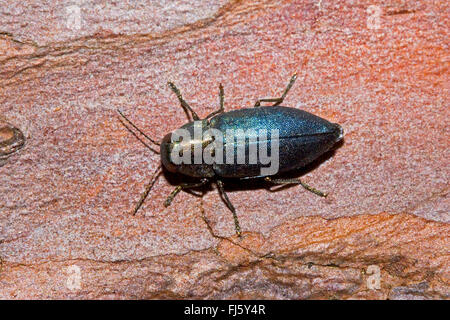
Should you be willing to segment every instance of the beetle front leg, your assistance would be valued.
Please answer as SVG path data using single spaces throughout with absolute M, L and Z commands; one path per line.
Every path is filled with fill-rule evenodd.
M 220 106 L 219 110 L 217 110 L 208 115 L 205 119 L 208 119 L 216 115 L 224 112 L 224 90 L 222 84 L 220 84 L 219 87 L 219 98 Z
M 203 179 L 200 180 L 202 181 L 195 183 L 184 183 L 177 186 L 171 193 L 167 198 L 164 203 L 164 206 L 167 207 L 169 206 L 175 197 L 180 191 L 184 189 L 188 189 L 202 186 L 209 182 L 209 180 L 205 178 Z
M 221 180 L 217 180 L 217 185 L 221 196 L 230 210 L 232 212 L 234 221 L 236 234 L 240 237 L 241 237 L 241 230 L 236 212 L 236 210 L 235 209 L 224 190 L 223 182 Z
M 290 81 L 288 85 L 283 93 L 281 97 L 277 98 L 269 98 L 261 99 L 257 100 L 254 106 L 254 107 L 258 107 L 261 106 L 261 102 L 274 102 L 274 104 L 270 106 L 277 106 L 281 104 L 285 98 L 287 94 L 293 85 L 297 77 L 297 75 L 298 74 L 294 73 L 290 80 Z
M 142 205 L 147 197 L 151 189 L 160 175 L 162 171 L 161 166 L 158 166 L 158 167 L 154 173 L 150 181 L 147 185 L 144 192 L 141 195 L 140 199 L 137 204 L 133 212 L 133 215 L 135 215 Z
M 183 98 L 179 90 L 172 82 L 168 82 L 168 84 L 171 89 L 176 95 L 181 105 L 186 112 L 188 111 L 191 112 L 193 120 L 200 120 L 199 116 L 196 113 Z
M 291 184 L 300 184 L 307 190 L 319 196 L 323 197 L 327 197 L 328 194 L 314 188 L 310 186 L 304 182 L 299 179 L 273 179 L 269 177 L 265 177 L 265 179 L 263 180 L 276 184 L 284 185 Z

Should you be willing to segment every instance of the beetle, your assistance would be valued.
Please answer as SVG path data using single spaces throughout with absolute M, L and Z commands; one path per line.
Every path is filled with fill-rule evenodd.
M 224 112 L 224 92 L 223 85 L 219 84 L 219 109 L 202 119 L 197 114 L 184 99 L 180 91 L 172 82 L 168 82 L 169 87 L 176 95 L 182 108 L 193 119 L 186 124 L 179 128 L 191 134 L 197 129 L 202 133 L 199 138 L 185 139 L 174 131 L 165 135 L 161 142 L 156 141 L 148 136 L 136 126 L 119 110 L 121 123 L 136 137 L 148 147 L 154 151 L 150 146 L 141 140 L 127 124 L 130 125 L 152 143 L 158 146 L 161 162 L 134 209 L 133 215 L 139 210 L 162 170 L 161 166 L 171 172 L 199 179 L 192 183 L 182 183 L 175 188 L 163 203 L 166 207 L 170 205 L 177 194 L 182 190 L 199 187 L 211 182 L 215 182 L 221 197 L 233 215 L 236 233 L 239 237 L 242 234 L 235 208 L 229 199 L 224 189 L 223 179 L 228 178 L 239 179 L 262 178 L 266 181 L 279 185 L 294 184 L 299 184 L 309 191 L 324 198 L 327 194 L 310 186 L 298 178 L 290 179 L 283 179 L 273 178 L 274 175 L 303 167 L 310 163 L 329 150 L 339 141 L 343 138 L 343 129 L 339 124 L 330 122 L 322 118 L 302 110 L 280 106 L 297 78 L 295 73 L 291 78 L 282 95 L 278 98 L 266 98 L 257 100 L 253 108 L 247 108 Z M 175 161 L 174 155 L 181 155 L 196 148 L 202 152 L 210 152 L 211 156 L 215 156 L 216 151 L 235 150 L 241 147 L 247 152 L 253 147 L 257 149 L 270 143 L 270 151 L 275 152 L 274 143 L 278 145 L 278 171 L 267 173 L 262 172 L 263 165 L 261 161 L 250 162 L 250 156 L 237 163 L 234 153 L 231 162 L 216 161 L 224 158 L 213 158 L 212 162 Z M 264 139 L 251 139 L 247 137 L 240 139 L 226 135 L 225 139 L 219 142 L 212 136 L 205 133 L 213 129 L 223 133 L 232 130 L 251 132 L 273 130 L 279 133 L 268 136 Z M 184 159 L 193 160 L 192 153 Z M 264 103 L 273 103 L 268 106 L 260 106 Z

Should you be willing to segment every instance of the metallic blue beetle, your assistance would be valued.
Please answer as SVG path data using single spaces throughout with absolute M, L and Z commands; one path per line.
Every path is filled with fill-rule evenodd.
M 173 83 L 169 82 L 169 86 L 177 96 L 180 103 L 187 114 L 192 116 L 193 120 L 180 128 L 195 136 L 194 132 L 196 127 L 200 130 L 202 134 L 200 139 L 194 137 L 189 139 L 174 138 L 176 131 L 168 134 L 158 143 L 146 135 L 119 111 L 124 120 L 150 141 L 159 146 L 162 165 L 168 171 L 198 178 L 199 182 L 179 184 L 163 203 L 167 207 L 181 190 L 198 187 L 206 184 L 215 180 L 222 198 L 233 214 L 236 233 L 241 237 L 241 230 L 235 209 L 224 190 L 222 178 L 234 178 L 238 179 L 261 178 L 275 184 L 300 184 L 308 190 L 324 198 L 326 194 L 308 185 L 299 179 L 275 179 L 271 177 L 274 173 L 266 174 L 261 170 L 265 165 L 259 160 L 251 162 L 250 156 L 244 157 L 244 161 L 238 162 L 234 156 L 240 147 L 248 155 L 251 150 L 256 150 L 264 144 L 267 148 L 269 153 L 275 151 L 273 146 L 275 141 L 278 153 L 277 174 L 303 167 L 314 160 L 333 147 L 343 136 L 343 130 L 341 126 L 302 110 L 280 106 L 296 79 L 296 74 L 294 74 L 281 97 L 277 98 L 261 99 L 256 102 L 254 108 L 248 108 L 228 112 L 224 112 L 224 92 L 221 84 L 219 88 L 220 108 L 201 120 L 195 112 L 183 98 L 179 90 Z M 240 130 L 244 132 L 256 132 L 276 129 L 277 136 L 268 135 L 266 139 L 252 139 L 245 137 L 240 140 L 225 134 L 223 141 L 216 141 L 213 136 L 206 134 L 212 129 L 224 133 L 234 130 Z M 211 150 L 211 157 L 217 161 L 204 162 L 193 162 L 193 154 L 189 156 L 189 160 L 181 163 L 174 161 L 174 155 L 196 149 L 202 151 Z M 161 166 L 159 166 L 134 210 L 134 215 L 143 203 L 158 176 L 161 172 Z M 226 158 L 214 158 L 217 149 L 223 154 L 230 150 L 234 151 L 233 162 L 218 161 Z M 274 103 L 270 106 L 261 107 L 261 102 Z M 123 121 L 127 129 L 134 133 Z

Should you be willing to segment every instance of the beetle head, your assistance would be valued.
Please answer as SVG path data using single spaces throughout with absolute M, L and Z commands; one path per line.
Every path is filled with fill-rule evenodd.
M 166 135 L 161 142 L 160 152 L 162 164 L 168 171 L 188 175 L 194 177 L 207 177 L 215 175 L 211 165 L 203 164 L 201 156 L 206 145 L 207 145 L 212 141 L 203 137 L 203 132 L 208 129 L 208 122 L 205 120 L 188 123 L 176 130 Z M 195 155 L 199 156 L 200 162 L 196 162 Z

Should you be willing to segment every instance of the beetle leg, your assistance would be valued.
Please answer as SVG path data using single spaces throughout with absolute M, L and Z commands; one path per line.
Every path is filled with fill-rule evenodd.
M 297 75 L 298 74 L 294 73 L 290 80 L 289 84 L 288 85 L 283 93 L 281 97 L 277 98 L 269 98 L 261 99 L 257 100 L 254 106 L 254 107 L 258 107 L 261 106 L 261 102 L 274 102 L 274 104 L 270 106 L 277 106 L 281 104 L 289 91 L 293 85 L 297 77 Z
M 176 95 L 181 105 L 186 112 L 188 112 L 189 111 L 192 115 L 193 120 L 200 120 L 200 119 L 196 113 L 183 98 L 179 90 L 172 82 L 168 82 L 168 84 L 171 89 Z
M 220 84 L 219 87 L 219 94 L 220 106 L 219 110 L 217 110 L 208 115 L 205 119 L 208 119 L 216 115 L 224 112 L 224 90 L 222 84 Z
M 175 197 L 180 191 L 184 189 L 188 189 L 192 188 L 199 187 L 206 184 L 209 180 L 205 178 L 200 181 L 201 182 L 191 183 L 183 183 L 177 186 L 171 193 L 167 198 L 164 203 L 164 206 L 167 207 L 169 206 Z
M 158 166 L 157 170 L 154 173 L 151 180 L 150 181 L 147 185 L 144 192 L 142 194 L 140 199 L 135 208 L 133 212 L 133 214 L 134 216 L 142 205 L 149 193 L 151 189 L 155 183 L 157 179 L 161 173 L 161 166 Z
M 283 185 L 290 184 L 300 184 L 307 190 L 319 196 L 323 197 L 327 197 L 328 194 L 314 188 L 310 186 L 304 182 L 299 179 L 273 179 L 269 177 L 265 177 L 265 181 L 271 182 L 271 183 Z
M 232 212 L 235 226 L 236 233 L 240 238 L 241 236 L 241 230 L 235 209 L 224 190 L 223 183 L 221 180 L 217 180 L 217 184 L 220 194 L 222 198 L 225 202 L 228 207 L 231 211 Z

